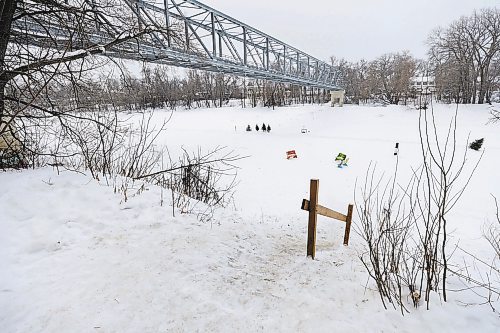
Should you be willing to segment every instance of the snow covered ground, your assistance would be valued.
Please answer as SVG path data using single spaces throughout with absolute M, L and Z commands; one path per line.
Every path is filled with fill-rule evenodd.
M 383 309 L 374 286 L 358 258 L 363 249 L 360 237 L 353 232 L 349 248 L 342 245 L 343 224 L 319 217 L 316 261 L 305 258 L 307 213 L 300 210 L 301 199 L 308 197 L 310 178 L 320 178 L 319 203 L 342 212 L 354 201 L 355 180 L 364 176 L 370 162 L 377 162 L 377 169 L 391 173 L 394 167 L 394 143 L 400 142 L 400 170 L 403 178 L 409 174 L 411 166 L 419 166 L 418 113 L 411 107 L 370 107 L 348 106 L 339 109 L 315 105 L 268 109 L 232 108 L 175 111 L 161 140 L 172 151 L 225 146 L 249 157 L 238 162 L 240 180 L 233 206 L 217 212 L 213 223 L 201 223 L 193 216 L 178 214 L 173 218 L 170 205 L 160 206 L 160 190 L 153 187 L 124 203 L 112 188 L 75 173 L 54 171 L 50 169 L 0 172 L 0 332 L 372 332 L 498 332 L 500 318 L 486 305 L 464 306 L 460 303 L 477 301 L 472 294 L 451 292 L 448 304 L 435 299 L 429 312 L 422 306 L 404 317 L 397 311 Z M 464 196 L 450 218 L 454 236 L 449 241 L 488 258 L 493 254 L 481 236 L 481 225 L 494 219 L 494 205 L 490 194 L 500 195 L 500 125 L 488 124 L 488 106 L 460 106 L 458 140 L 462 149 L 469 132 L 471 139 L 485 138 L 483 159 Z M 435 114 L 445 128 L 455 106 L 437 105 Z M 350 156 L 350 167 L 338 169 L 333 160 L 340 151 Z M 255 124 L 271 124 L 271 133 L 255 132 Z M 285 152 L 294 148 L 300 158 L 286 161 Z M 158 111 L 155 115 L 159 121 L 170 116 L 169 111 Z M 478 158 L 480 153 L 469 151 L 470 163 Z M 254 130 L 246 133 L 247 124 Z

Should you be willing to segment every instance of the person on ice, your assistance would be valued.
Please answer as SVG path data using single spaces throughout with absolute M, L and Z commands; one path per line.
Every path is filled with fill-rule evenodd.
M 349 160 L 345 154 L 341 153 L 339 153 L 335 159 L 335 160 L 337 163 L 339 168 L 342 168 L 343 166 L 347 166 L 348 160 Z

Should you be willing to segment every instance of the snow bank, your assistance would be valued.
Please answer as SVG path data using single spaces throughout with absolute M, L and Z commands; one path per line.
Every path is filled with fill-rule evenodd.
M 343 228 L 342 223 L 320 218 L 318 223 L 317 260 L 305 259 L 307 213 L 300 210 L 301 199 L 308 197 L 309 178 L 320 178 L 320 204 L 342 211 L 352 202 L 356 178 L 363 177 L 370 161 L 376 161 L 380 170 L 393 171 L 395 142 L 400 142 L 400 167 L 403 178 L 409 174 L 409 166 L 419 164 L 416 110 L 403 107 L 372 108 L 348 106 L 342 109 L 323 106 L 297 106 L 274 110 L 234 108 L 175 112 L 162 141 L 173 153 L 182 146 L 190 150 L 200 146 L 207 150 L 222 144 L 250 158 L 240 161 L 239 184 L 233 207 L 217 212 L 214 223 L 200 223 L 194 217 L 178 214 L 174 218 L 168 204 L 160 206 L 160 190 L 150 186 L 147 191 L 123 204 L 113 189 L 79 174 L 45 169 L 0 173 L 0 326 L 3 332 L 293 332 L 471 332 L 497 332 L 499 319 L 488 306 L 461 306 L 459 301 L 474 302 L 473 295 L 452 292 L 446 305 L 435 299 L 429 312 L 422 307 L 403 317 L 395 310 L 383 310 L 377 293 L 357 257 L 364 250 L 357 235 L 353 233 L 349 248 L 342 246 Z M 468 191 L 453 214 L 453 241 L 486 257 L 492 253 L 481 238 L 481 225 L 494 214 L 490 192 L 500 197 L 500 132 L 497 125 L 486 125 L 488 115 L 486 107 L 470 106 L 460 110 L 458 141 L 465 147 L 465 137 L 485 138 L 485 155 Z M 349 168 L 338 169 L 333 160 L 340 151 L 350 158 Z M 272 125 L 271 133 L 246 132 L 245 127 L 264 123 Z M 454 107 L 439 105 L 435 111 L 444 125 Z M 298 159 L 286 160 L 285 152 L 291 149 L 297 150 Z M 170 115 L 160 110 L 155 116 L 160 121 Z M 470 159 L 477 158 L 477 153 L 470 151 Z M 300 133 L 306 127 L 310 133 Z

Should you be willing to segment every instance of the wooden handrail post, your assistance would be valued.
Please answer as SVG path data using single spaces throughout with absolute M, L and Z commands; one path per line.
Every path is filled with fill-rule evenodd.
M 344 245 L 347 246 L 349 242 L 350 230 L 351 228 L 354 205 L 349 203 L 347 215 L 341 213 L 320 205 L 318 203 L 319 180 L 315 179 L 311 179 L 310 184 L 310 200 L 304 199 L 302 200 L 301 209 L 309 212 L 307 245 L 307 257 L 311 256 L 313 260 L 315 256 L 316 238 L 317 214 L 341 221 L 346 223 L 344 238 Z
M 310 192 L 309 215 L 308 231 L 307 250 L 307 256 L 311 256 L 313 260 L 315 256 L 316 233 L 317 217 L 318 192 L 319 188 L 319 180 L 315 179 L 311 179 L 310 186 Z
M 353 211 L 353 205 L 351 204 L 348 205 L 348 210 L 346 224 L 344 238 L 344 242 L 343 244 L 347 246 L 349 241 L 350 230 L 351 226 Z

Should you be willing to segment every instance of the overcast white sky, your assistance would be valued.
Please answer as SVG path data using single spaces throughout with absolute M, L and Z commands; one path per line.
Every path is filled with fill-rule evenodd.
M 320 59 L 326 60 L 332 55 L 352 60 L 366 59 L 371 60 L 384 53 L 409 49 L 415 57 L 424 57 L 426 52 L 425 41 L 430 31 L 438 26 L 444 26 L 464 15 L 469 15 L 476 9 L 487 7 L 500 7 L 500 0 L 301 0 L 200 0 L 204 3 Z

